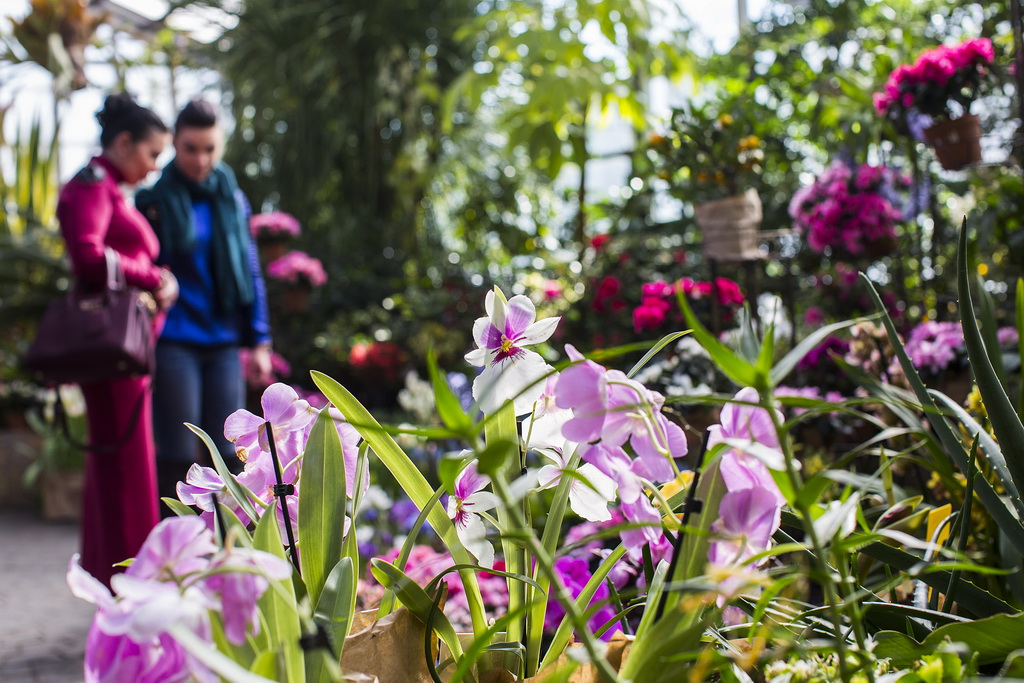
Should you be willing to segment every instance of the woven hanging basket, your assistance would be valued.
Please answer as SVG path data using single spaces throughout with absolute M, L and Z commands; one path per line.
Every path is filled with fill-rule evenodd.
M 761 200 L 755 189 L 749 189 L 742 194 L 696 205 L 695 210 L 695 218 L 703 233 L 703 241 L 702 248 L 705 259 L 719 261 L 739 261 L 756 259 L 761 257 L 758 233 L 763 216 Z
M 968 114 L 959 118 L 941 121 L 924 130 L 925 141 L 934 148 L 937 157 L 944 170 L 958 170 L 981 161 L 981 150 L 980 146 L 981 130 L 980 121 L 978 115 Z

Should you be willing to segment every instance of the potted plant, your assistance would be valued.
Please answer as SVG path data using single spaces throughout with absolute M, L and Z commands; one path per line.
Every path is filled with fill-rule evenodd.
M 261 255 L 261 259 L 265 264 L 280 258 L 285 255 L 287 244 L 301 233 L 300 223 L 292 216 L 284 212 L 272 212 L 253 214 L 249 220 L 250 235 L 257 241 Z
M 749 260 L 760 256 L 757 234 L 763 216 L 761 201 L 756 188 L 764 158 L 764 143 L 753 131 L 742 107 L 732 107 L 724 102 L 713 101 L 704 105 L 673 110 L 667 131 L 650 137 L 648 155 L 658 176 L 670 184 L 673 194 L 693 204 L 695 218 L 703 233 L 703 252 L 706 258 L 721 261 Z
M 321 286 L 326 283 L 327 277 L 320 260 L 301 251 L 291 251 L 270 263 L 267 268 L 268 277 L 288 285 L 284 291 L 284 305 L 287 310 L 295 312 L 308 310 L 308 302 L 309 294 L 312 288 Z
M 989 38 L 978 38 L 955 45 L 942 45 L 923 52 L 912 65 L 902 64 L 891 72 L 883 91 L 875 94 L 874 103 L 878 113 L 893 121 L 901 132 L 922 130 L 924 140 L 935 149 L 936 156 L 946 170 L 958 170 L 981 160 L 980 140 L 981 130 L 978 116 L 970 113 L 970 105 L 978 95 L 981 86 L 989 75 L 994 56 L 993 46 Z
M 877 258 L 892 252 L 896 245 L 896 226 L 903 218 L 891 201 L 895 196 L 895 184 L 900 180 L 889 167 L 864 164 L 853 166 L 842 161 L 835 161 L 812 184 L 797 191 L 791 200 L 789 211 L 797 231 L 803 234 L 809 247 L 816 252 L 857 259 L 865 257 Z
M 84 480 L 84 451 L 81 446 L 87 439 L 87 430 L 84 400 L 78 385 L 62 385 L 56 390 L 46 391 L 42 412 L 26 411 L 26 418 L 30 426 L 42 439 L 42 446 L 37 452 L 37 456 L 25 472 L 23 481 L 27 489 L 39 485 L 44 518 L 51 521 L 63 521 L 76 520 L 80 517 L 82 491 Z

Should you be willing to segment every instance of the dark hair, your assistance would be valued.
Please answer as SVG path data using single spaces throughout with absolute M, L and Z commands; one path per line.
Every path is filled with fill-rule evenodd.
M 101 126 L 100 144 L 104 149 L 108 148 L 120 133 L 127 131 L 133 142 L 138 142 L 155 131 L 165 133 L 169 131 L 165 123 L 151 110 L 136 103 L 132 95 L 126 92 L 110 95 L 105 99 L 103 108 L 95 115 Z
M 214 106 L 205 100 L 197 99 L 189 102 L 179 113 L 175 122 L 175 133 L 185 128 L 192 128 L 207 129 L 216 126 L 218 122 L 218 115 Z

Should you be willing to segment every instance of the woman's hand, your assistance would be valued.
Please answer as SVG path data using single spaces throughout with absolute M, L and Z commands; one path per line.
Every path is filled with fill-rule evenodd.
M 174 304 L 178 297 L 179 293 L 179 287 L 176 279 L 169 269 L 163 268 L 161 272 L 160 284 L 154 294 L 155 298 L 160 310 L 167 310 Z
M 272 368 L 272 353 L 270 344 L 259 344 L 252 349 L 249 361 L 249 376 L 256 385 L 263 386 L 269 386 L 274 380 Z

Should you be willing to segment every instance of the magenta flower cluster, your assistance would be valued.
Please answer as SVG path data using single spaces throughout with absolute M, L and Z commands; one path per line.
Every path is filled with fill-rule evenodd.
M 935 117 L 950 116 L 949 102 L 958 102 L 965 112 L 976 95 L 977 88 L 981 81 L 988 73 L 994 58 L 993 43 L 987 38 L 978 38 L 955 45 L 943 45 L 924 51 L 913 64 L 901 64 L 891 73 L 882 92 L 874 93 L 874 105 L 879 115 L 889 117 L 896 121 L 904 120 L 906 113 L 912 110 Z
M 909 334 L 904 348 L 916 369 L 938 373 L 948 368 L 965 349 L 965 343 L 961 322 L 944 322 L 926 321 L 913 328 Z
M 634 328 L 638 333 L 647 330 L 656 330 L 667 320 L 673 309 L 677 309 L 676 294 L 680 291 L 691 303 L 717 294 L 718 304 L 723 307 L 724 318 L 728 319 L 734 310 L 743 305 L 744 297 L 738 284 L 730 279 L 719 277 L 713 281 L 698 282 L 688 278 L 683 278 L 672 284 L 660 280 L 642 285 L 641 303 L 633 311 Z M 682 320 L 678 310 L 674 319 Z
M 794 195 L 788 209 L 797 230 L 804 234 L 808 244 L 815 252 L 821 253 L 828 249 L 837 255 L 878 257 L 890 252 L 896 243 L 896 225 L 902 218 L 901 214 L 885 196 L 884 191 L 891 183 L 894 174 L 887 167 L 862 164 L 855 169 L 837 160 L 812 185 L 800 189 Z
M 301 251 L 291 251 L 270 263 L 267 268 L 267 275 L 274 279 L 293 284 L 300 284 L 315 287 L 321 286 L 327 282 L 327 275 L 320 260 Z
M 253 238 L 260 240 L 287 239 L 297 237 L 301 232 L 300 224 L 294 217 L 287 213 L 280 211 L 255 214 L 250 217 L 249 222 L 250 233 Z
M 111 578 L 113 593 L 79 566 L 77 554 L 70 563 L 67 579 L 72 593 L 98 607 L 86 641 L 85 667 L 86 681 L 132 681 L 138 683 L 158 683 L 168 681 L 193 681 L 215 683 L 220 679 L 207 666 L 187 652 L 174 636 L 174 629 L 186 630 L 201 640 L 213 645 L 212 613 L 220 614 L 225 638 L 235 645 L 243 645 L 249 636 L 261 632 L 256 603 L 274 580 L 285 580 L 291 575 L 291 564 L 271 553 L 239 547 L 218 547 L 211 530 L 196 516 L 168 518 L 153 529 L 128 570 Z

